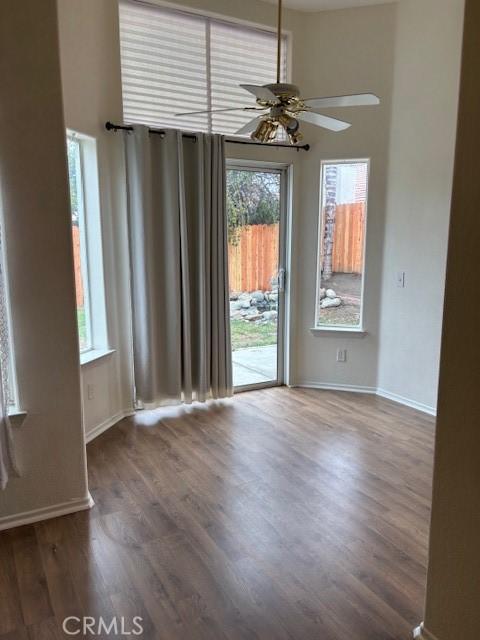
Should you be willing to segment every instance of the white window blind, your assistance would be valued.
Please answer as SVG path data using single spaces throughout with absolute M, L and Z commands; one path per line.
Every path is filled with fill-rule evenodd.
M 262 85 L 276 81 L 276 36 L 274 32 L 204 16 L 138 2 L 125 1 L 120 3 L 120 35 L 124 121 L 128 123 L 141 123 L 153 126 L 232 134 L 256 115 L 240 111 L 175 118 L 177 112 L 249 106 L 254 106 L 255 100 L 253 96 L 238 86 L 242 83 Z M 281 80 L 286 82 L 287 70 L 287 40 L 284 36 L 282 45 Z

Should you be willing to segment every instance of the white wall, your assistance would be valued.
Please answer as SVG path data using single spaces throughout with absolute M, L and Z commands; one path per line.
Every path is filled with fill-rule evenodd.
M 231 157 L 290 162 L 294 165 L 294 216 L 292 230 L 293 261 L 291 267 L 292 319 L 290 383 L 295 384 L 332 385 L 383 390 L 432 407 L 435 403 L 442 296 L 455 121 L 462 0 L 442 1 L 442 11 L 437 11 L 438 2 L 403 0 L 398 4 L 316 13 L 285 11 L 285 26 L 293 35 L 293 79 L 306 95 L 332 95 L 353 92 L 373 91 L 383 98 L 381 107 L 331 111 L 331 115 L 345 116 L 354 123 L 349 131 L 336 135 L 304 124 L 305 139 L 313 146 L 309 154 L 229 145 L 226 153 Z M 94 136 L 98 140 L 111 344 L 117 352 L 109 359 L 82 368 L 83 386 L 94 384 L 95 398 L 89 401 L 84 393 L 84 415 L 86 430 L 91 433 L 131 408 L 128 285 L 123 167 L 121 135 L 103 132 L 104 120 L 122 121 L 121 84 L 116 0 L 58 0 L 63 88 L 67 126 Z M 320 160 L 369 156 L 372 160 L 368 222 L 364 325 L 368 335 L 362 338 L 342 334 L 312 335 L 314 316 Z M 275 6 L 255 0 L 182 0 L 184 6 L 271 26 L 275 26 Z M 407 288 L 399 291 L 395 285 L 395 271 L 407 270 Z M 337 348 L 347 349 L 347 363 L 336 363 Z M 413 326 L 411 310 L 416 309 Z
M 446 256 L 454 155 L 464 0 L 402 0 L 398 6 L 392 123 L 389 161 L 387 214 L 382 289 L 378 386 L 390 394 L 410 399 L 428 407 L 435 407 L 436 403 Z M 396 271 L 406 271 L 406 289 L 395 287 Z M 467 312 L 468 302 L 459 312 Z
M 6 490 L 0 493 L 0 528 L 16 522 L 23 517 L 37 517 L 52 508 L 77 509 L 88 504 L 84 437 L 81 421 L 80 388 L 76 327 L 70 211 L 67 189 L 66 153 L 58 54 L 56 6 L 54 0 L 25 0 L 21 3 L 7 0 L 0 3 L 0 71 L 2 86 L 0 94 L 0 146 L 1 150 L 0 175 L 5 224 L 4 233 L 8 259 L 14 342 L 21 408 L 28 412 L 27 421 L 13 430 L 22 476 L 10 480 Z
M 290 383 L 330 383 L 375 386 L 377 358 L 379 293 L 379 264 L 382 248 L 385 172 L 389 123 L 395 7 L 381 6 L 367 9 L 308 14 L 286 10 L 285 26 L 293 35 L 293 78 L 301 87 L 305 95 L 320 95 L 371 90 L 382 96 L 383 104 L 379 109 L 350 112 L 354 126 L 348 133 L 336 135 L 305 125 L 305 133 L 313 148 L 309 154 L 228 145 L 227 153 L 230 157 L 290 163 L 295 165 L 294 178 L 293 260 L 290 278 L 294 313 L 292 325 Z M 350 339 L 342 335 L 318 338 L 310 334 L 314 314 L 320 159 L 345 157 L 372 157 L 372 192 L 368 246 L 366 324 L 369 335 L 362 339 Z M 121 82 L 118 54 L 118 29 L 115 2 L 87 0 L 81 3 L 59 0 L 61 55 L 66 120 L 69 127 L 97 137 L 99 146 L 102 199 L 113 184 L 122 184 L 120 135 L 105 134 L 102 129 L 105 119 L 122 121 Z M 123 298 L 117 301 L 118 340 L 115 345 L 118 354 L 108 363 L 98 363 L 82 371 L 84 385 L 91 384 L 95 375 L 96 400 L 84 400 L 84 411 L 87 430 L 95 429 L 97 425 L 128 408 L 129 346 L 125 317 L 128 313 L 128 302 Z M 275 27 L 276 10 L 273 5 L 253 0 L 242 3 L 211 0 L 185 0 L 182 5 Z M 110 201 L 102 202 L 102 213 L 106 219 L 115 220 L 116 233 L 125 220 L 122 200 L 113 213 Z M 115 240 L 111 253 L 117 268 L 126 266 L 126 255 L 123 237 Z M 119 279 L 112 270 L 111 286 L 120 297 L 127 282 L 125 274 Z M 340 365 L 335 362 L 336 348 L 348 347 L 348 362 Z M 120 393 L 112 386 L 112 377 L 120 376 L 123 371 L 125 383 Z
M 83 415 L 86 434 L 90 437 L 107 425 L 131 411 L 132 404 L 128 298 L 128 261 L 124 196 L 124 182 L 121 178 L 124 174 L 121 138 L 105 131 L 104 125 L 107 120 L 122 122 L 122 111 L 118 27 L 118 8 L 116 0 L 84 0 L 77 2 L 70 0 L 58 0 L 61 68 L 66 127 L 95 138 L 97 142 L 105 279 L 109 345 L 116 353 L 82 366 L 81 371 L 83 394 Z M 86 388 L 91 388 L 90 398 Z
M 393 64 L 393 44 L 395 36 L 395 4 L 357 9 L 316 13 L 305 16 L 299 44 L 295 50 L 295 79 L 306 96 L 338 95 L 370 91 L 381 96 L 382 106 L 372 108 L 328 110 L 329 114 L 351 121 L 354 126 L 340 134 L 330 133 L 309 125 L 303 126 L 307 141 L 312 143 L 312 151 L 303 158 L 300 184 L 301 204 L 295 212 L 295 243 L 293 249 L 295 260 L 295 337 L 293 381 L 299 384 L 376 387 L 379 327 L 380 274 L 384 230 L 386 170 L 387 163 Z M 371 158 L 371 172 L 369 197 L 365 284 L 364 325 L 368 335 L 364 337 L 350 337 L 344 333 L 312 335 L 310 328 L 314 326 L 318 220 L 319 210 L 320 163 L 322 159 Z M 347 363 L 336 363 L 337 348 L 347 349 Z

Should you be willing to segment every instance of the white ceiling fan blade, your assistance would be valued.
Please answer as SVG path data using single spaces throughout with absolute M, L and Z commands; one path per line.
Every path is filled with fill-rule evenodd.
M 271 102 L 278 102 L 277 96 L 269 89 L 263 86 L 252 85 L 248 84 L 242 84 L 239 86 L 251 93 L 258 99 L 259 99 Z
M 255 110 L 255 107 L 244 107 L 242 108 L 229 108 L 209 110 L 205 110 L 186 112 L 179 113 L 175 114 L 175 117 L 180 117 L 184 116 L 197 115 L 212 113 L 228 112 L 233 111 L 240 111 Z
M 257 117 L 253 119 L 240 128 L 240 129 L 236 131 L 234 135 L 242 135 L 246 134 L 251 133 L 254 131 L 261 120 L 263 116 L 257 116 Z
M 380 104 L 380 99 L 376 95 L 369 93 L 365 94 L 360 94 L 340 96 L 329 97 L 309 98 L 304 101 L 307 106 L 314 108 L 345 107 L 362 106 L 371 106 Z
M 350 123 L 313 112 L 307 111 L 308 112 L 303 112 L 297 115 L 297 119 L 308 122 L 317 126 L 321 127 L 337 132 L 342 131 L 351 127 L 351 123 Z

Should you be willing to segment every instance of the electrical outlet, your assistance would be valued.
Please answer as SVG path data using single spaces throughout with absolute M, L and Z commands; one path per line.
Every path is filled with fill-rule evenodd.
M 95 389 L 93 384 L 88 384 L 87 387 L 87 399 L 89 400 L 93 400 L 95 396 Z
M 337 349 L 337 362 L 339 362 L 343 363 L 347 361 L 347 350 L 345 349 Z
M 405 288 L 406 284 L 405 275 L 406 277 L 405 271 L 401 271 L 396 273 L 396 283 L 398 288 Z

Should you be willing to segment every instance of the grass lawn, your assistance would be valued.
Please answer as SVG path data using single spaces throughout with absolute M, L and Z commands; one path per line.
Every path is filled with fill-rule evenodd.
M 232 350 L 236 350 L 244 348 L 266 346 L 276 344 L 277 340 L 277 327 L 276 323 L 270 323 L 258 325 L 252 322 L 248 322 L 239 319 L 231 320 L 231 332 Z
M 80 351 L 85 347 L 87 340 L 86 320 L 85 313 L 85 307 L 77 307 L 77 320 L 79 339 Z

